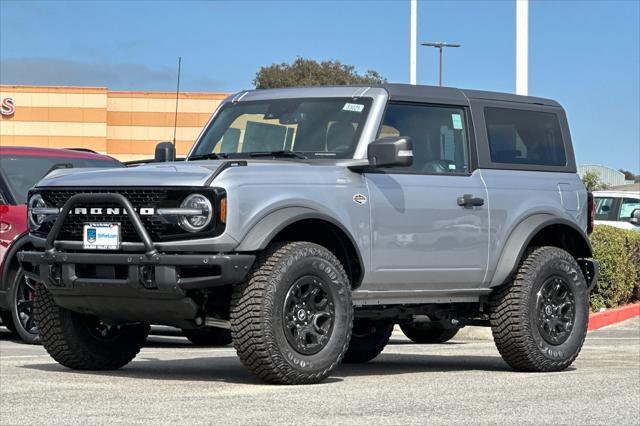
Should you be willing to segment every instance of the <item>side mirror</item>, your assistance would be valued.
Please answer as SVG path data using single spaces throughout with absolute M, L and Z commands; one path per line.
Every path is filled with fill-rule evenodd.
M 630 223 L 631 223 L 637 226 L 640 226 L 640 209 L 634 209 L 631 214 L 630 221 L 629 219 Z
M 367 156 L 370 166 L 375 168 L 382 167 L 407 167 L 413 165 L 413 155 L 411 137 L 394 136 L 381 138 L 371 142 L 368 146 Z
M 175 161 L 175 148 L 172 142 L 161 142 L 156 145 L 154 159 L 155 162 L 164 162 Z

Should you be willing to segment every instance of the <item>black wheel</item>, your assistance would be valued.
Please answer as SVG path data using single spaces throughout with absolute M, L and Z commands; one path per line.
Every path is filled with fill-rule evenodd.
M 492 295 L 490 320 L 495 343 L 503 359 L 516 370 L 527 371 L 559 371 L 568 367 L 578 356 L 586 336 L 589 310 L 587 286 L 583 275 L 575 259 L 564 250 L 554 247 L 539 247 L 528 254 L 519 268 L 513 282 L 499 289 Z
M 117 369 L 127 364 L 136 356 L 146 339 L 150 328 L 148 324 L 119 325 L 111 325 L 94 316 L 80 314 L 60 307 L 56 305 L 52 296 L 41 283 L 36 288 L 35 319 L 39 329 L 41 341 L 49 354 L 59 363 L 71 369 L 88 370 L 110 370 Z
M 11 281 L 10 297 L 11 307 L 11 316 L 15 331 L 24 342 L 30 344 L 35 344 L 39 343 L 39 336 L 33 313 L 35 297 L 35 285 L 24 273 L 22 268 L 18 268 L 11 272 L 9 276 Z
M 453 338 L 458 332 L 460 328 L 446 328 L 441 323 L 433 321 L 433 322 L 406 323 L 399 325 L 406 337 L 416 343 L 433 344 L 445 343 Z
M 343 363 L 362 363 L 367 362 L 375 358 L 383 351 L 389 340 L 393 330 L 393 324 L 370 321 L 371 320 L 354 320 L 351 338 L 348 349 L 343 359 Z
M 194 344 L 200 346 L 224 346 L 230 344 L 232 340 L 230 330 L 213 327 L 207 327 L 200 329 L 183 329 L 183 334 Z
M 16 334 L 16 331 L 15 326 L 13 322 L 12 316 L 10 311 L 0 311 L 0 318 L 2 321 L 2 325 L 3 325 L 12 333 Z
M 231 332 L 234 345 L 241 361 L 249 370 L 267 382 L 286 384 L 302 384 L 319 382 L 328 376 L 341 361 L 348 347 L 352 324 L 353 312 L 349 282 L 343 267 L 336 257 L 324 247 L 309 242 L 290 242 L 270 246 L 259 256 L 246 282 L 233 290 L 231 312 Z

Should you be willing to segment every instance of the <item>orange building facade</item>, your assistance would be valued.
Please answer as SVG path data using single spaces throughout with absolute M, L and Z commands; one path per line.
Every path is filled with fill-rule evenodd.
M 0 85 L 0 146 L 26 146 L 64 148 L 86 148 L 115 157 L 122 161 L 143 159 L 153 157 L 155 146 L 159 141 L 173 141 L 176 103 L 175 92 L 112 91 L 102 87 L 55 87 Z M 176 134 L 176 149 L 179 156 L 185 155 L 211 115 L 228 93 L 204 93 L 186 92 L 179 95 Z

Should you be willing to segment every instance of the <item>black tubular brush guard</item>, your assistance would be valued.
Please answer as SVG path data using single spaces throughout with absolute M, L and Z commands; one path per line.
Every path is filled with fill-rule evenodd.
M 255 259 L 254 254 L 167 254 L 159 253 L 130 201 L 123 194 L 113 193 L 82 193 L 73 195 L 66 201 L 46 239 L 44 251 L 24 251 L 19 253 L 18 258 L 25 268 L 25 273 L 32 278 L 44 282 L 47 287 L 68 289 L 82 286 L 117 284 L 124 284 L 134 287 L 152 288 L 182 294 L 182 290 L 205 288 L 242 282 Z M 66 218 L 74 206 L 80 203 L 95 202 L 115 202 L 124 208 L 145 249 L 145 253 L 130 253 L 106 252 L 94 253 L 57 251 L 56 240 Z M 76 273 L 76 265 L 129 265 L 125 278 L 101 277 L 79 277 Z M 180 267 L 201 268 L 201 273 L 191 271 L 186 277 L 180 277 Z M 24 264 L 41 265 L 48 265 L 48 268 L 42 268 L 36 273 L 35 268 Z M 153 272 L 149 274 L 142 266 L 153 267 Z

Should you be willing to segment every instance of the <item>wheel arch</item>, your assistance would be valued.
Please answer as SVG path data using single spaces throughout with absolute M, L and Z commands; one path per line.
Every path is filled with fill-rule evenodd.
M 584 231 L 570 221 L 547 214 L 537 214 L 528 217 L 519 223 L 509 236 L 504 245 L 489 287 L 496 287 L 505 283 L 515 272 L 529 247 L 546 245 L 561 248 L 567 251 L 576 259 L 589 258 L 593 256 L 591 244 Z
M 330 216 L 312 209 L 304 207 L 289 207 L 272 212 L 267 215 L 251 228 L 235 251 L 244 252 L 259 251 L 265 249 L 270 243 L 278 241 L 307 241 L 319 244 L 330 250 L 342 263 L 346 270 L 350 280 L 352 288 L 356 288 L 361 284 L 364 273 L 364 263 L 359 248 L 350 232 L 338 221 Z

